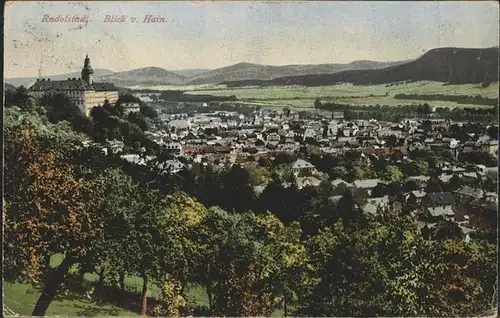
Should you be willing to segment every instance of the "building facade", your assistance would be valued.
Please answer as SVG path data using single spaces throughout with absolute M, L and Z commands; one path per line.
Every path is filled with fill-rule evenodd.
M 129 102 L 131 103 L 122 103 L 121 105 L 123 108 L 125 116 L 132 112 L 139 112 L 140 110 L 140 106 L 139 104 L 134 102 Z
M 86 56 L 81 73 L 81 78 L 69 78 L 66 80 L 52 81 L 50 79 L 38 79 L 29 89 L 30 95 L 35 98 L 40 98 L 47 94 L 63 94 L 80 109 L 83 114 L 89 116 L 90 112 L 93 107 L 100 106 L 104 104 L 106 100 L 113 106 L 118 100 L 118 89 L 111 83 L 94 83 L 93 70 L 90 64 L 90 58 Z

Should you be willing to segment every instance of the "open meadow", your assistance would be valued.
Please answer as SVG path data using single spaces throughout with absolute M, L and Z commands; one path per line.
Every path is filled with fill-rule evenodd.
M 83 295 L 76 294 L 71 292 L 66 294 L 58 296 L 49 308 L 48 315 L 69 316 L 137 316 L 137 312 L 129 310 L 107 303 L 98 303 L 87 298 Z M 33 308 L 40 295 L 41 290 L 25 283 L 3 281 L 4 302 L 7 307 L 15 313 L 23 316 L 27 316 L 31 315 Z M 209 304 L 208 297 L 205 290 L 201 286 L 195 285 L 189 285 L 185 297 L 186 303 L 188 307 L 204 306 L 208 308 Z M 137 294 L 138 299 L 142 286 L 142 278 L 131 275 L 125 275 L 125 283 L 126 289 Z M 148 283 L 148 296 L 159 300 L 162 299 L 161 291 L 159 287 L 152 283 Z M 51 267 L 55 268 L 62 262 L 62 255 L 58 254 L 51 257 Z M 98 279 L 98 275 L 94 273 L 86 273 L 84 277 L 88 283 L 95 283 Z M 283 317 L 283 310 L 276 308 L 271 315 L 274 317 Z M 71 268 L 71 273 L 76 273 L 78 269 L 77 264 Z
M 260 105 L 264 107 L 281 107 L 312 108 L 317 97 L 323 102 L 332 102 L 356 105 L 406 105 L 416 103 L 427 103 L 434 107 L 472 107 L 492 107 L 474 104 L 463 104 L 452 101 L 433 101 L 413 99 L 397 99 L 393 97 L 398 94 L 409 94 L 430 95 L 434 94 L 480 96 L 484 98 L 498 98 L 499 82 L 494 82 L 484 89 L 478 84 L 449 85 L 444 83 L 423 81 L 403 84 L 362 85 L 342 84 L 316 87 L 294 86 L 284 86 L 262 87 L 251 86 L 247 87 L 228 87 L 224 85 L 176 86 L 156 86 L 147 88 L 158 90 L 182 90 L 189 94 L 204 94 L 216 96 L 236 96 L 239 101 L 251 104 Z

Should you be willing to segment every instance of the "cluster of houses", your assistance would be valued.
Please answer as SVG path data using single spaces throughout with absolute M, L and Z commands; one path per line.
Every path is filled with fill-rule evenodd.
M 158 143 L 177 152 L 180 147 L 183 154 L 201 154 L 220 162 L 240 163 L 256 157 L 272 157 L 281 152 L 292 154 L 298 152 L 300 148 L 305 146 L 320 153 L 335 154 L 341 155 L 353 150 L 366 155 L 398 155 L 404 157 L 412 150 L 448 151 L 456 158 L 462 152 L 472 152 L 483 151 L 498 155 L 498 142 L 486 135 L 475 136 L 471 133 L 470 140 L 463 143 L 442 132 L 441 128 L 449 126 L 449 122 L 445 120 L 433 120 L 429 130 L 425 131 L 419 127 L 420 122 L 408 120 L 398 124 L 382 123 L 372 120 L 345 121 L 341 119 L 300 120 L 294 112 L 280 113 L 276 111 L 258 110 L 246 116 L 233 112 L 217 112 L 194 115 L 190 117 L 186 114 L 161 114 L 162 128 L 150 133 L 150 137 Z
M 296 112 L 288 110 L 281 111 L 260 109 L 244 114 L 236 112 L 222 111 L 206 113 L 184 114 L 180 113 L 174 114 L 160 113 L 158 121 L 147 135 L 173 157 L 160 165 L 166 173 L 176 173 L 184 169 L 193 169 L 198 166 L 209 164 L 216 169 L 223 169 L 235 164 L 243 165 L 256 165 L 260 159 L 272 159 L 281 154 L 293 155 L 302 151 L 342 155 L 355 150 L 363 156 L 393 156 L 401 160 L 407 159 L 408 152 L 415 150 L 446 151 L 456 158 L 462 152 L 482 151 L 498 156 L 498 141 L 485 134 L 477 135 L 469 134 L 469 141 L 463 142 L 452 137 L 446 132 L 452 123 L 448 120 L 426 121 L 427 129 L 422 128 L 422 121 L 406 120 L 396 124 L 366 120 L 346 121 L 338 114 L 313 120 L 301 120 Z M 441 220 L 455 220 L 466 235 L 475 230 L 489 228 L 492 214 L 496 215 L 497 193 L 485 193 L 477 186 L 486 180 L 498 184 L 498 168 L 480 167 L 479 173 L 466 172 L 462 167 L 443 167 L 443 173 L 439 178 L 441 182 L 447 183 L 455 176 L 459 176 L 466 186 L 454 192 L 426 193 L 424 189 L 429 180 L 429 176 L 409 177 L 420 185 L 420 189 L 395 197 L 383 196 L 378 198 L 370 197 L 361 208 L 367 213 L 373 213 L 382 207 L 397 206 L 418 216 L 422 228 L 430 231 Z M 299 159 L 290 166 L 297 187 L 319 186 L 323 175 L 309 162 Z M 350 183 L 343 180 L 332 180 L 333 187 L 343 186 L 347 188 L 366 190 L 369 197 L 374 187 L 387 182 L 376 179 L 366 179 Z M 130 154 L 121 156 L 133 164 L 145 164 L 153 158 Z M 114 141 L 110 145 L 114 152 L 119 152 L 122 143 Z M 261 190 L 266 186 L 261 185 L 257 188 Z
M 341 186 L 354 192 L 361 190 L 365 191 L 369 198 L 359 206 L 364 213 L 376 213 L 379 209 L 389 208 L 394 213 L 408 213 L 416 217 L 419 228 L 429 234 L 429 238 L 432 238 L 433 230 L 437 230 L 437 226 L 443 221 L 453 221 L 459 226 L 466 240 L 470 239 L 469 234 L 475 231 L 491 230 L 497 225 L 496 219 L 498 196 L 498 192 L 486 192 L 482 186 L 486 181 L 498 185 L 498 167 L 489 168 L 482 166 L 477 173 L 455 172 L 451 174 L 443 174 L 439 176 L 422 176 L 410 177 L 405 181 L 414 181 L 417 188 L 412 191 L 376 197 L 372 197 L 372 190 L 376 187 L 382 185 L 388 185 L 387 181 L 375 179 L 356 180 L 352 183 L 339 179 L 332 181 L 334 187 Z M 443 189 L 439 189 L 427 192 L 426 189 L 429 183 L 447 185 L 453 178 L 460 179 L 462 186 L 458 189 L 449 192 Z M 337 201 L 343 196 L 339 195 L 330 198 Z

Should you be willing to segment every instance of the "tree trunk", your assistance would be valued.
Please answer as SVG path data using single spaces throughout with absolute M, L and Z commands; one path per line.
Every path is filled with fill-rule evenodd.
M 288 313 L 287 299 L 286 294 L 285 292 L 284 297 L 283 301 L 284 299 L 283 305 L 284 303 L 284 317 L 287 317 Z
M 44 262 L 48 269 L 49 267 L 50 269 L 50 265 L 51 255 L 48 255 L 44 256 Z
M 119 286 L 122 292 L 126 291 L 125 290 L 125 281 L 124 283 L 125 277 L 125 272 L 123 271 L 122 270 L 119 274 Z
M 142 277 L 143 279 L 143 284 L 141 300 L 141 310 L 140 315 L 142 316 L 146 316 L 147 308 L 147 288 L 148 278 L 146 273 L 143 273 Z
M 45 278 L 44 276 L 43 283 L 43 289 L 47 285 L 50 280 L 51 280 L 53 271 L 55 271 L 55 269 L 51 268 L 50 265 L 51 255 L 45 255 L 43 258 L 44 265 L 46 266 L 47 274 Z
M 45 316 L 46 312 L 48 308 L 55 296 L 65 276 L 69 271 L 70 267 L 74 264 L 74 260 L 69 256 L 65 256 L 62 262 L 51 274 L 51 279 L 47 281 L 41 294 L 32 312 L 32 316 Z
M 102 268 L 99 273 L 99 279 L 97 284 L 98 298 L 100 300 L 102 300 L 102 297 L 104 285 L 104 279 L 105 277 L 104 268 Z
M 213 301 L 212 288 L 211 286 L 207 286 L 206 288 L 208 299 L 209 304 L 209 308 L 210 314 L 213 308 Z
M 79 269 L 78 276 L 77 281 L 78 279 L 78 283 L 82 284 L 84 280 L 84 277 L 86 270 L 85 266 L 81 264 Z

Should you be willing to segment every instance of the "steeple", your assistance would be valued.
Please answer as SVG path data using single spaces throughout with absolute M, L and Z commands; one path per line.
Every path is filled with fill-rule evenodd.
M 82 79 L 86 81 L 87 83 L 91 85 L 94 83 L 93 74 L 94 73 L 92 68 L 90 64 L 90 59 L 88 56 L 88 54 L 86 54 L 86 57 L 84 61 L 84 65 L 82 69 L 81 74 Z

